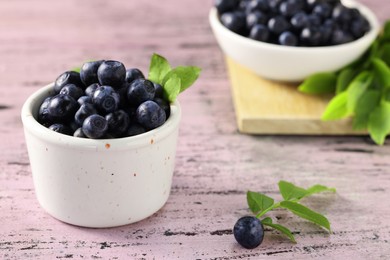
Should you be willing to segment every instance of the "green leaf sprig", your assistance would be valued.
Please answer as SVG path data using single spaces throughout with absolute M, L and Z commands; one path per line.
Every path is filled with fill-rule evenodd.
M 260 218 L 270 211 L 279 208 L 283 208 L 289 210 L 294 214 L 318 225 L 330 231 L 331 231 L 330 224 L 327 218 L 319 213 L 314 211 L 298 202 L 302 199 L 317 193 L 328 191 L 333 192 L 337 191 L 335 189 L 320 185 L 315 185 L 307 189 L 298 186 L 286 181 L 280 181 L 278 184 L 280 192 L 284 200 L 275 203 L 274 199 L 264 194 L 251 191 L 247 191 L 247 202 L 250 209 L 257 216 L 255 217 Z M 267 226 L 275 229 L 286 235 L 291 241 L 296 242 L 293 234 L 288 228 L 282 225 L 274 223 L 270 217 L 264 217 L 261 221 L 264 226 Z
M 188 88 L 196 81 L 200 74 L 201 70 L 199 67 L 193 66 L 179 66 L 172 69 L 167 59 L 157 54 L 152 54 L 149 70 L 148 79 L 155 83 L 159 84 L 163 87 L 165 98 L 170 102 L 174 102 L 178 95 L 182 92 Z
M 379 145 L 383 145 L 385 141 L 386 136 L 390 134 L 390 19 L 385 23 L 382 31 L 364 54 L 358 60 L 336 72 L 323 72 L 312 75 L 305 79 L 303 83 L 298 87 L 299 91 L 309 94 L 334 94 L 322 115 L 322 121 L 338 120 L 352 117 L 354 130 L 367 130 L 372 140 Z

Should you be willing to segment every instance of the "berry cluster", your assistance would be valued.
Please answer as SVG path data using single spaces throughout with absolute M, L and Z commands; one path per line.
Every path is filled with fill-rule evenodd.
M 360 38 L 370 30 L 370 24 L 357 8 L 350 8 L 342 4 L 340 0 L 216 0 L 215 5 L 218 11 L 220 19 L 223 25 L 233 32 L 252 39 L 264 42 L 288 46 L 326 46 L 344 44 Z
M 122 62 L 110 60 L 85 62 L 79 72 L 73 71 L 66 71 L 57 78 L 54 83 L 54 96 L 47 97 L 40 106 L 38 114 L 38 121 L 43 125 L 56 132 L 77 137 L 91 138 L 95 139 L 104 138 L 118 138 L 140 134 L 158 127 L 165 123 L 170 114 L 170 103 L 164 98 L 162 86 L 146 79 L 141 71 L 136 68 L 126 69 Z

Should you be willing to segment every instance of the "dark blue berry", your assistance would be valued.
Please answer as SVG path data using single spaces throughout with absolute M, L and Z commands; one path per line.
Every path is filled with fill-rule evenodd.
M 131 82 L 127 91 L 127 96 L 128 100 L 133 106 L 137 106 L 143 102 L 154 99 L 155 93 L 155 88 L 152 82 L 148 80 L 144 79 L 138 79 Z
M 326 2 L 323 2 L 319 3 L 313 8 L 312 13 L 317 15 L 321 17 L 323 19 L 329 18 L 332 14 L 332 9 L 331 5 Z
M 313 27 L 311 28 L 317 29 L 322 23 L 322 19 L 319 15 L 315 14 L 310 14 L 310 16 L 309 14 L 307 18 L 308 20 L 308 27 Z
M 280 45 L 291 46 L 297 46 L 298 44 L 298 40 L 296 36 L 291 32 L 287 31 L 286 31 L 281 34 L 280 35 L 278 39 Z
M 74 114 L 78 110 L 79 106 L 78 102 L 70 96 L 68 95 L 62 94 L 58 94 L 50 99 L 47 109 L 49 114 L 50 119 L 54 122 L 58 123 L 63 122 L 68 122 L 73 119 Z
M 268 27 L 269 31 L 277 35 L 289 29 L 290 25 L 290 24 L 286 19 L 285 17 L 281 16 L 275 16 L 268 21 Z
M 89 85 L 85 90 L 85 95 L 90 96 L 92 98 L 94 94 L 94 93 L 99 86 L 100 88 L 100 84 L 96 83 Z
M 279 14 L 279 7 L 283 0 L 269 0 L 268 3 L 270 11 L 275 14 Z
M 74 119 L 75 123 L 79 126 L 81 126 L 86 118 L 89 116 L 97 113 L 97 111 L 93 105 L 89 103 L 82 104 L 75 114 Z
M 297 31 L 301 30 L 303 28 L 308 26 L 308 15 L 304 12 L 298 12 L 291 18 L 290 22 L 294 30 L 295 29 Z
M 82 66 L 80 70 L 80 77 L 85 86 L 88 86 L 94 83 L 98 83 L 99 82 L 98 78 L 97 73 L 99 67 L 103 62 L 103 60 L 98 60 L 100 61 L 95 61 L 85 62 Z
M 126 74 L 125 81 L 128 83 L 130 83 L 136 79 L 144 79 L 145 77 L 141 70 L 140 70 L 136 68 L 131 68 L 126 70 Z
M 263 25 L 267 24 L 268 20 L 268 19 L 267 15 L 260 11 L 256 11 L 251 13 L 250 13 L 246 16 L 246 20 L 247 28 L 251 29 L 254 25 L 259 24 L 263 24 Z
M 250 249 L 256 248 L 258 246 L 262 243 L 264 236 L 264 231 L 263 226 L 260 220 L 253 216 L 246 216 L 239 219 L 235 224 L 233 229 L 233 233 L 236 240 L 239 244 L 245 248 Z
M 127 113 L 122 110 L 118 110 L 114 112 L 107 114 L 105 117 L 108 123 L 108 134 L 115 138 L 124 136 L 125 134 L 128 129 L 130 123 L 130 119 Z
M 269 38 L 269 32 L 268 28 L 265 25 L 259 24 L 253 26 L 250 32 L 249 37 L 250 38 L 258 41 L 267 42 Z
M 77 129 L 76 129 L 73 134 L 74 137 L 84 138 L 88 138 L 87 137 L 83 132 L 81 127 Z
M 343 23 L 347 23 L 350 22 L 353 16 L 353 13 L 350 8 L 347 7 L 342 4 L 339 4 L 334 7 L 332 14 L 333 19 L 334 19 L 339 22 Z
M 238 4 L 238 1 L 236 0 L 215 0 L 215 4 L 214 4 L 219 14 L 223 14 L 224 13 L 232 10 L 236 8 Z
M 126 136 L 133 136 L 141 134 L 146 132 L 146 129 L 142 126 L 137 123 L 132 123 L 128 128 L 127 133 L 126 131 Z
M 103 116 L 96 114 L 92 115 L 91 115 L 84 120 L 82 127 L 82 131 L 86 136 L 90 138 L 97 139 L 103 137 L 107 132 L 108 128 L 108 124 L 106 120 Z
M 237 12 L 229 12 L 222 14 L 220 18 L 223 25 L 230 30 L 236 33 L 241 35 L 245 34 L 246 24 L 246 19 L 245 14 Z
M 317 29 L 312 27 L 307 27 L 302 30 L 300 35 L 299 40 L 303 46 L 317 46 L 320 44 L 321 40 L 321 35 L 320 30 Z
M 157 103 L 165 112 L 166 116 L 166 118 L 167 120 L 170 115 L 170 103 L 167 101 L 161 98 L 155 98 L 153 101 Z
M 56 124 L 53 124 L 48 127 L 49 129 L 62 134 L 68 135 L 72 135 L 73 132 L 70 127 L 66 126 L 66 125 L 58 123 L 54 123 Z
M 43 125 L 47 127 L 52 124 L 52 119 L 50 118 L 50 114 L 48 110 L 48 107 L 50 103 L 50 101 L 52 97 L 47 97 L 42 103 L 40 106 L 38 113 L 38 122 Z
M 92 101 L 92 97 L 85 95 L 81 96 L 77 101 L 80 105 L 82 105 L 86 103 L 90 103 L 90 104 L 94 103 Z
M 72 71 L 67 71 L 58 76 L 54 83 L 54 92 L 58 94 L 65 85 L 70 84 L 74 84 L 81 87 L 83 86 L 83 83 L 81 82 L 80 75 L 78 72 Z
M 158 98 L 163 98 L 164 92 L 163 87 L 159 84 L 153 82 L 153 83 L 155 90 L 155 97 Z
M 74 84 L 67 84 L 60 90 L 60 94 L 65 94 L 70 96 L 76 100 L 78 100 L 84 93 L 83 89 L 79 87 Z
M 107 60 L 109 61 L 104 61 L 99 67 L 97 73 L 98 78 L 100 85 L 107 85 L 116 88 L 120 88 L 125 81 L 126 73 L 126 68 L 121 62 L 112 60 Z
M 267 12 L 269 9 L 269 5 L 267 0 L 249 0 L 247 5 L 246 6 L 246 12 L 249 13 L 256 11 Z
M 353 36 L 348 32 L 344 31 L 340 29 L 337 29 L 333 31 L 331 38 L 331 44 L 336 45 L 347 43 L 353 41 Z
M 350 30 L 352 34 L 355 38 L 360 38 L 370 30 L 370 25 L 366 18 L 365 18 L 361 16 L 352 21 L 351 25 Z
M 280 14 L 281 14 L 286 17 L 291 17 L 300 11 L 301 11 L 301 8 L 298 2 L 294 1 L 285 1 L 280 4 L 279 9 Z
M 118 94 L 112 87 L 108 86 L 99 86 L 95 91 L 92 99 L 93 103 L 96 107 L 101 113 L 105 114 L 113 112 L 118 109 L 120 101 L 119 95 Z
M 153 101 L 148 100 L 138 106 L 136 113 L 137 122 L 145 128 L 149 130 L 154 129 L 162 125 L 166 120 L 166 116 L 165 112 L 158 104 Z

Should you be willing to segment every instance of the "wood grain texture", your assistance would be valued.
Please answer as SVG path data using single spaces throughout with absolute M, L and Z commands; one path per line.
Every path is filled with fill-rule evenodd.
M 390 162 L 390 142 L 379 148 L 365 137 L 262 136 L 238 134 L 228 78 L 223 56 L 211 32 L 207 18 L 212 1 L 181 1 L 177 0 L 155 1 L 109 1 L 97 0 L 79 1 L 17 0 L 0 3 L 0 180 L 0 259 L 268 259 L 388 259 L 390 254 Z M 80 64 L 84 60 L 104 58 L 117 59 L 146 71 L 150 56 L 154 51 L 165 56 L 175 65 L 196 65 L 204 68 L 199 81 L 180 97 L 183 111 L 172 191 L 167 204 L 153 216 L 136 224 L 110 229 L 90 229 L 76 227 L 59 222 L 42 210 L 36 200 L 20 116 L 20 109 L 25 99 L 34 91 L 52 81 L 63 71 Z M 249 213 L 245 199 L 247 189 L 263 192 L 278 199 L 277 183 L 281 178 L 305 187 L 318 183 L 337 188 L 338 193 L 320 195 L 304 200 L 305 204 L 326 215 L 331 220 L 333 233 L 328 233 L 284 211 L 276 211 L 270 215 L 290 228 L 296 236 L 298 244 L 293 244 L 275 231 L 268 231 L 262 245 L 254 250 L 246 250 L 237 245 L 230 231 L 238 218 Z M 378 15 L 382 21 L 389 16 L 390 1 L 376 0 L 364 0 Z

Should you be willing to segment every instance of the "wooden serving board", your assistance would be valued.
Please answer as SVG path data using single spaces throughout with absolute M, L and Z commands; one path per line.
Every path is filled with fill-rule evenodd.
M 238 127 L 240 132 L 251 134 L 279 134 L 308 135 L 359 135 L 366 134 L 366 132 L 357 132 L 352 129 L 352 120 L 331 121 L 325 122 L 321 121 L 321 116 L 331 96 L 316 96 L 304 94 L 297 91 L 297 84 L 289 84 L 267 80 L 258 76 L 239 64 L 227 56 L 226 61 L 229 73 Z

